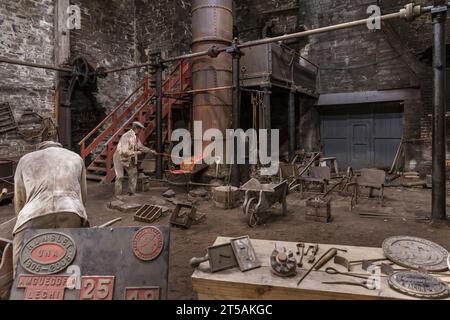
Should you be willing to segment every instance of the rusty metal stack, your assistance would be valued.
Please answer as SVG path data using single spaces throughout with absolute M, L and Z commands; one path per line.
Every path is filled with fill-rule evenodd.
M 223 47 L 227 47 L 232 43 L 233 37 L 233 27 L 232 0 L 192 0 L 192 27 L 193 37 L 192 52 L 197 52 L 209 50 L 212 46 Z M 203 132 L 211 128 L 218 129 L 225 134 L 226 129 L 231 128 L 232 122 L 232 89 L 220 90 L 195 93 L 193 100 L 193 120 L 203 122 Z M 193 90 L 198 90 L 210 88 L 227 87 L 232 85 L 232 74 L 231 55 L 222 52 L 216 59 L 209 56 L 196 58 L 193 62 L 193 71 L 192 80 Z M 207 142 L 202 145 L 206 146 Z

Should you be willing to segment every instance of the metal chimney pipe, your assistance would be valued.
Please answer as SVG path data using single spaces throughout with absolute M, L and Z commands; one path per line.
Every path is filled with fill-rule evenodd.
M 230 46 L 233 40 L 233 25 L 232 0 L 192 0 L 192 26 L 193 38 L 192 53 L 207 51 L 213 46 L 220 48 L 224 48 Z M 193 121 L 201 121 L 203 126 L 203 132 L 209 129 L 219 129 L 225 138 L 226 129 L 232 128 L 232 89 L 227 90 L 222 90 L 194 93 L 193 98 Z M 199 90 L 208 88 L 231 87 L 232 83 L 232 63 L 230 55 L 222 53 L 216 58 L 208 56 L 197 57 L 193 60 L 192 75 L 192 84 L 193 90 Z M 207 146 L 209 142 L 203 142 L 203 149 Z

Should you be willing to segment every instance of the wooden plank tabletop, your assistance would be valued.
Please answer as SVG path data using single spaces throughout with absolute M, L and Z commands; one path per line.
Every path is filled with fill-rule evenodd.
M 387 281 L 387 276 L 381 274 L 381 290 L 370 290 L 360 287 L 341 285 L 328 285 L 321 282 L 335 282 L 339 281 L 354 282 L 359 282 L 360 280 L 340 275 L 330 275 L 325 272 L 326 267 L 332 267 L 345 274 L 346 268 L 334 264 L 332 260 L 320 270 L 311 272 L 297 288 L 297 283 L 310 267 L 305 258 L 304 265 L 295 278 L 283 278 L 276 276 L 271 272 L 270 257 L 276 245 L 278 250 L 285 248 L 295 253 L 297 252 L 296 243 L 290 242 L 255 240 L 251 239 L 256 255 L 262 264 L 261 268 L 243 273 L 237 268 L 216 273 L 210 273 L 208 262 L 202 263 L 192 276 L 193 289 L 197 293 L 200 300 L 252 300 L 256 299 L 263 300 L 296 300 L 307 299 L 311 300 L 332 299 L 356 299 L 360 300 L 395 299 L 415 299 L 402 294 L 390 288 Z M 384 258 L 383 250 L 379 248 L 356 247 L 352 246 L 327 245 L 319 244 L 319 251 L 317 255 L 317 259 L 331 248 L 346 249 L 347 253 L 339 252 L 338 255 L 346 258 L 350 261 L 368 260 Z M 351 274 L 369 276 L 368 272 L 363 270 L 361 265 L 353 265 Z M 232 238 L 219 237 L 213 245 L 217 245 L 229 242 Z M 447 272 L 448 276 L 444 281 L 450 281 L 450 272 Z M 396 270 L 402 267 L 394 266 Z M 310 244 L 306 244 L 306 249 Z

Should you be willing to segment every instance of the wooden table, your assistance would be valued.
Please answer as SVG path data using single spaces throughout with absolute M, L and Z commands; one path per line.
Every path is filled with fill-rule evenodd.
M 331 261 L 319 271 L 312 271 L 297 288 L 297 281 L 303 276 L 310 266 L 304 257 L 304 266 L 297 276 L 292 278 L 283 278 L 276 276 L 271 272 L 270 257 L 276 245 L 279 250 L 285 247 L 288 251 L 297 252 L 296 243 L 275 241 L 251 240 L 258 258 L 262 264 L 261 268 L 243 273 L 237 268 L 212 274 L 209 270 L 209 262 L 204 262 L 192 275 L 193 290 L 198 294 L 198 300 L 322 300 L 326 299 L 339 300 L 414 299 L 395 291 L 389 287 L 386 276 L 381 275 L 381 290 L 370 290 L 360 287 L 340 285 L 326 285 L 321 282 L 349 281 L 354 282 L 360 280 L 340 275 L 329 275 L 324 270 L 328 267 L 333 267 L 341 272 L 347 272 L 344 267 L 336 265 Z M 347 254 L 340 251 L 339 255 L 351 261 L 378 259 L 384 257 L 382 249 L 377 248 L 325 245 L 320 244 L 317 259 L 329 249 L 334 247 L 347 250 Z M 352 274 L 367 276 L 370 275 L 359 266 L 352 267 Z M 229 242 L 231 238 L 220 237 L 216 240 L 215 245 Z M 444 281 L 450 281 L 450 275 L 447 271 L 448 276 Z M 306 249 L 310 244 L 306 244 Z

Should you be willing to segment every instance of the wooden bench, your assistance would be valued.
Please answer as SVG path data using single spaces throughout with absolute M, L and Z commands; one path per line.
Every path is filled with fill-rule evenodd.
M 294 278 L 281 278 L 271 273 L 270 257 L 275 246 L 280 249 L 285 247 L 295 253 L 297 252 L 296 243 L 276 241 L 252 240 L 256 255 L 262 264 L 261 268 L 243 273 L 237 268 L 215 273 L 209 273 L 209 262 L 202 263 L 192 276 L 192 285 L 200 300 L 344 300 L 415 299 L 406 295 L 400 294 L 389 287 L 386 276 L 381 276 L 381 290 L 369 290 L 364 288 L 340 285 L 326 285 L 321 282 L 350 281 L 359 281 L 339 275 L 329 275 L 324 270 L 329 266 L 345 273 L 345 268 L 336 265 L 331 261 L 319 271 L 313 271 L 297 288 L 297 283 L 301 276 L 309 269 L 310 265 L 306 263 L 307 259 L 303 260 L 304 266 Z M 357 247 L 336 245 L 329 245 L 319 244 L 318 258 L 329 249 L 334 247 L 348 250 L 348 253 L 339 253 L 339 255 L 352 261 L 378 259 L 384 257 L 382 249 L 378 248 Z M 353 266 L 352 274 L 368 276 L 368 273 L 359 266 Z M 230 238 L 219 237 L 216 241 L 215 245 L 223 244 L 229 242 Z M 449 277 L 444 281 L 450 281 L 450 272 Z M 395 266 L 396 269 L 401 267 Z

